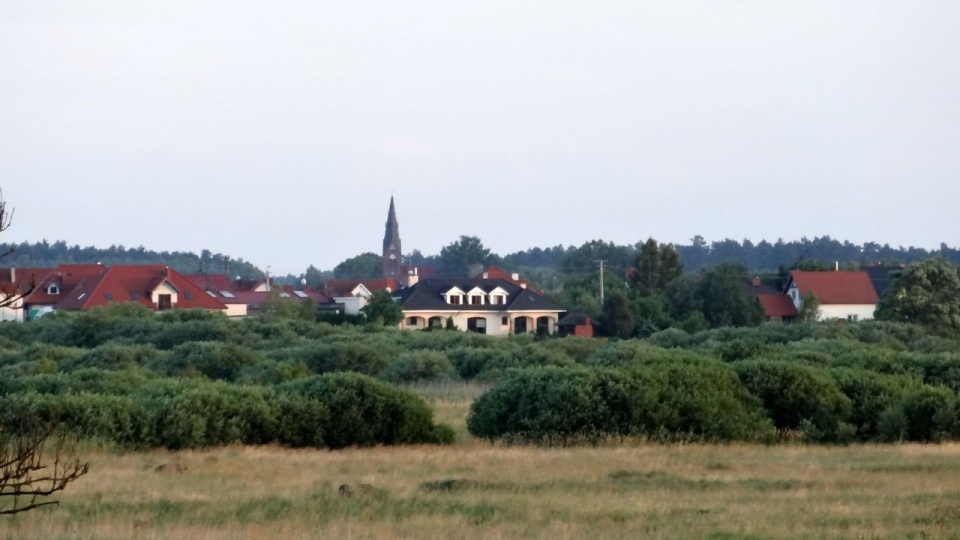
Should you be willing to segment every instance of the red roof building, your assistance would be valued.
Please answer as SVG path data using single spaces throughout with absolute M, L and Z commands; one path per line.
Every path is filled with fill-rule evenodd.
M 181 274 L 166 266 L 160 265 L 115 265 L 96 275 L 80 281 L 53 306 L 58 310 L 83 310 L 115 303 L 138 303 L 154 310 L 181 309 L 201 309 L 226 311 L 226 306 Z
M 873 318 L 873 313 L 879 300 L 877 293 L 867 273 L 862 271 L 841 271 L 815 272 L 794 270 L 791 274 L 785 289 L 786 294 L 791 298 L 797 310 L 802 308 L 804 297 L 813 293 L 820 305 L 820 320 L 845 320 L 851 322 Z
M 54 309 L 55 305 L 68 295 L 77 284 L 86 279 L 101 274 L 107 270 L 102 264 L 64 264 L 56 267 L 43 278 L 32 291 L 23 298 L 23 305 L 26 319 L 30 320 L 43 311 Z

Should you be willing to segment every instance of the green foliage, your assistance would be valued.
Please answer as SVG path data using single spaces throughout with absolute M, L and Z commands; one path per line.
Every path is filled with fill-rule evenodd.
M 371 252 L 367 252 L 346 260 L 337 265 L 334 269 L 334 275 L 336 279 L 377 279 L 383 277 L 383 260 L 382 256 Z
M 371 321 L 378 321 L 385 326 L 396 326 L 403 318 L 403 314 L 401 306 L 393 299 L 392 293 L 386 290 L 373 292 L 367 303 L 361 310 L 367 319 Z
M 760 324 L 763 319 L 763 311 L 757 302 L 742 293 L 742 284 L 748 280 L 746 268 L 740 265 L 724 263 L 701 273 L 701 277 L 696 290 L 696 296 L 702 306 L 702 312 L 711 327 L 734 326 L 754 326 Z
M 635 321 L 632 306 L 627 295 L 621 292 L 617 292 L 607 298 L 603 307 L 603 314 L 601 320 L 601 328 L 604 334 L 611 337 L 624 338 L 628 338 L 634 336 L 635 326 Z
M 164 357 L 152 366 L 155 370 L 169 376 L 193 376 L 200 374 L 214 380 L 235 381 L 243 368 L 256 364 L 265 360 L 265 356 L 261 353 L 242 346 L 230 343 L 206 342 L 188 342 L 174 348 L 168 356 Z
M 407 444 L 443 442 L 448 432 L 438 429 L 433 422 L 431 410 L 421 398 L 365 376 L 351 373 L 332 373 L 289 382 L 277 387 L 279 394 L 298 395 L 321 402 L 329 412 L 328 421 L 321 426 L 325 443 L 332 448 L 381 444 Z
M 490 250 L 484 247 L 479 237 L 463 235 L 458 240 L 443 247 L 440 253 L 440 272 L 442 276 L 462 278 L 467 277 L 470 264 L 480 264 L 485 266 L 496 262 L 498 257 L 492 256 Z
M 378 374 L 378 378 L 393 383 L 407 383 L 419 381 L 438 381 L 449 380 L 457 377 L 457 372 L 450 360 L 445 354 L 436 351 L 420 350 L 401 354 L 395 358 Z
M 882 320 L 906 322 L 919 324 L 941 335 L 953 335 L 960 331 L 960 277 L 954 264 L 942 259 L 931 259 L 909 265 L 887 288 L 877 307 L 876 318 Z
M 755 361 L 736 363 L 735 368 L 744 387 L 753 395 L 759 398 L 776 428 L 783 430 L 805 430 L 804 435 L 813 440 L 837 440 L 844 428 L 842 424 L 849 418 L 852 406 L 850 399 L 842 393 L 835 382 L 812 367 L 794 363 Z
M 820 318 L 821 314 L 820 309 L 820 303 L 817 297 L 811 290 L 802 296 L 802 304 L 797 316 L 797 322 L 804 323 L 808 323 L 817 322 Z
M 705 365 L 670 363 L 646 365 L 629 371 L 570 369 L 548 367 L 510 372 L 472 405 L 467 425 L 473 435 L 484 439 L 544 443 L 566 443 L 615 436 L 643 436 L 658 440 L 747 440 L 770 437 L 770 426 L 755 403 L 739 385 L 733 371 L 719 364 Z

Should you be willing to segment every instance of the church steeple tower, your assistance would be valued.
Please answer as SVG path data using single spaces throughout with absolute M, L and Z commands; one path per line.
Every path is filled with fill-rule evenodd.
M 383 276 L 386 278 L 395 278 L 400 279 L 402 276 L 402 260 L 401 243 L 399 233 L 399 227 L 397 219 L 393 197 L 391 196 L 389 211 L 385 227 L 385 234 L 383 242 Z

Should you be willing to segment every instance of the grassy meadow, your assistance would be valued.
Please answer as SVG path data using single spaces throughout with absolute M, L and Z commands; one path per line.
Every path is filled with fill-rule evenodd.
M 960 538 L 960 444 L 857 445 L 853 446 L 650 444 L 633 441 L 567 448 L 491 445 L 468 437 L 464 424 L 469 405 L 486 387 L 478 384 L 410 386 L 432 404 L 439 420 L 453 425 L 459 441 L 451 446 L 398 446 L 334 451 L 237 446 L 205 450 L 124 452 L 86 446 L 80 452 L 90 463 L 90 472 L 60 495 L 61 505 L 0 519 L 0 538 L 86 539 L 167 538 L 231 539 L 236 538 L 729 538 Z M 374 493 L 341 498 L 339 484 L 372 484 Z M 162 474 L 153 469 L 166 461 L 186 465 L 186 472 Z

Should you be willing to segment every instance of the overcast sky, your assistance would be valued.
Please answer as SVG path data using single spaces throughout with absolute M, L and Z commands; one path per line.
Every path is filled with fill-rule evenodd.
M 71 244 L 221 252 L 282 273 L 301 273 L 310 263 L 325 269 L 364 251 L 379 252 L 390 195 L 395 195 L 404 251 L 435 253 L 462 234 L 479 236 L 496 253 L 601 239 L 623 244 L 645 239 L 685 243 L 696 234 L 712 239 L 791 240 L 828 234 L 838 239 L 929 247 L 960 244 L 960 1 L 609 2 L 565 1 L 247 1 L 149 0 L 83 1 L 3 0 L 0 4 L 0 188 L 17 215 L 0 241 L 64 240 Z

